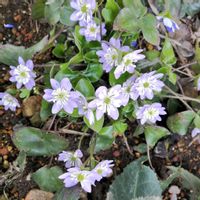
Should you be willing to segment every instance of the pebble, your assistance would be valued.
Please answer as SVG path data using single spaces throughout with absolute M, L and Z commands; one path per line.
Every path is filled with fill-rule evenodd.
M 29 191 L 25 198 L 25 200 L 52 200 L 53 196 L 54 196 L 53 193 L 40 190 L 36 189 L 32 189 L 34 190 Z
M 8 169 L 9 167 L 9 162 L 6 160 L 4 160 L 3 163 L 3 167 L 4 169 Z

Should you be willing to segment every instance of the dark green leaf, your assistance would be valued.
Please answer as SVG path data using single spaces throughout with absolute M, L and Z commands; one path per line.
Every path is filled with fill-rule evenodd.
M 61 7 L 64 1 L 65 0 L 47 0 L 46 4 L 45 5 L 45 17 L 48 22 L 53 25 L 55 25 L 60 19 L 60 17 Z
M 55 48 L 54 48 L 52 52 L 54 56 L 58 57 L 59 58 L 65 58 L 65 52 L 66 48 L 65 50 L 65 45 L 60 43 L 58 44 L 57 44 Z
M 90 81 L 84 78 L 80 79 L 75 88 L 77 90 L 82 93 L 85 97 L 90 97 L 94 96 L 95 91 L 93 86 Z
M 96 139 L 95 152 L 96 153 L 102 150 L 106 150 L 106 149 L 110 148 L 114 140 L 114 136 L 113 135 L 114 130 L 113 126 L 105 126 L 107 127 L 103 127 L 99 132 Z
M 62 182 L 58 177 L 62 174 L 63 174 L 62 170 L 57 166 L 56 166 L 49 168 L 45 166 L 41 168 L 34 173 L 32 175 L 32 179 L 37 183 L 40 188 L 41 189 L 47 191 L 54 192 L 59 190 L 63 187 L 63 183 Z
M 26 49 L 22 46 L 16 46 L 8 44 L 4 45 L 0 45 L 0 63 L 3 63 L 7 65 L 11 65 L 16 66 L 18 63 L 18 57 L 21 56 L 25 61 L 32 58 L 35 53 L 41 51 L 45 46 L 48 42 L 48 36 L 45 36 L 42 40 L 31 47 L 30 47 Z
M 140 160 L 138 160 L 132 162 L 126 167 L 125 167 L 122 173 L 116 177 L 111 186 L 107 195 L 107 200 L 120 200 L 125 199 L 130 200 L 139 197 L 154 196 L 158 196 L 160 197 L 162 192 L 159 181 L 158 180 L 155 173 L 148 167 L 144 165 L 142 165 Z
M 76 186 L 69 188 L 65 188 L 65 187 L 61 189 L 61 190 L 57 192 L 53 198 L 53 200 L 79 200 L 81 191 L 82 190 L 80 186 L 76 185 L 78 186 Z
M 167 122 L 167 124 L 168 128 L 172 131 L 170 132 L 176 133 L 181 135 L 185 135 L 187 132 L 189 127 L 193 120 L 195 116 L 195 113 L 192 111 L 183 111 L 185 112 L 181 112 L 176 114 L 169 117 L 168 116 Z
M 162 62 L 166 64 L 167 65 L 172 65 L 176 63 L 176 59 L 173 48 L 171 44 L 169 39 L 167 38 L 166 38 L 164 43 L 160 58 Z
M 117 120 L 119 121 L 115 121 L 113 124 L 114 130 L 117 134 L 121 135 L 122 134 L 126 131 L 128 127 L 127 123 L 125 123 L 121 121 Z
M 104 121 L 104 117 L 103 117 L 99 120 L 97 121 L 95 117 L 95 121 L 93 125 L 90 125 L 89 120 L 88 122 L 87 118 L 84 117 L 84 121 L 89 128 L 98 133 L 102 128 L 103 126 Z
M 99 79 L 100 81 L 100 79 L 103 74 L 103 69 L 101 64 L 88 64 L 88 65 L 85 71 L 83 71 L 83 75 L 87 78 L 93 83 L 93 82 L 97 82 Z
M 40 19 L 44 17 L 45 0 L 36 0 L 33 4 L 32 6 L 31 13 L 33 19 L 35 20 Z
M 106 23 L 112 23 L 117 15 L 120 9 L 120 8 L 116 1 L 114 0 L 107 0 L 106 4 L 102 11 L 102 15 L 105 20 Z
M 28 156 L 33 156 L 52 155 L 56 155 L 63 150 L 67 148 L 68 144 L 68 143 L 65 138 L 62 137 L 54 134 L 48 133 L 39 129 L 31 127 L 24 127 L 17 130 L 16 130 L 14 134 L 12 139 L 17 148 L 21 151 L 25 151 Z
M 152 14 L 148 14 L 144 16 L 141 20 L 139 24 L 139 26 L 140 26 L 144 37 L 146 41 L 154 45 L 157 45 L 158 46 L 160 42 L 159 33 L 156 27 L 157 23 L 155 16 L 152 15 Z
M 74 26 L 75 24 L 74 22 L 70 20 L 70 17 L 73 11 L 74 11 L 71 7 L 67 6 L 63 6 L 62 8 L 61 6 L 60 15 L 60 22 L 65 25 L 68 26 Z
M 146 125 L 144 131 L 147 144 L 149 147 L 153 148 L 158 141 L 162 138 L 166 136 L 170 135 L 170 133 L 166 128 L 158 126 L 152 126 L 148 125 L 147 127 Z
M 51 112 L 51 106 L 52 108 L 51 104 L 43 99 L 42 101 L 40 113 L 40 117 L 43 122 L 44 122 L 50 117 L 52 113 Z

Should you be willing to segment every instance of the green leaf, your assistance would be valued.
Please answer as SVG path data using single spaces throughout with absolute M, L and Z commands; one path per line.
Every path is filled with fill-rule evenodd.
M 200 195 L 200 180 L 199 178 L 195 176 L 191 173 L 184 169 L 179 167 L 169 166 L 171 167 L 167 167 L 172 171 L 172 173 L 176 175 L 176 177 L 179 177 L 179 179 L 181 182 L 183 187 L 189 190 L 190 190 L 194 191 L 191 193 L 190 200 L 194 200 L 198 199 L 198 198 Z
M 95 91 L 93 86 L 90 81 L 84 78 L 80 79 L 75 88 L 77 90 L 82 93 L 85 97 L 90 97 L 94 96 Z
M 44 17 L 45 0 L 36 0 L 33 4 L 32 6 L 31 13 L 33 19 L 36 20 L 40 19 Z
M 139 29 L 139 19 L 143 17 L 146 13 L 147 12 L 147 8 L 144 6 L 143 5 L 140 0 L 124 0 L 123 2 L 125 7 L 119 13 L 115 19 L 114 24 L 113 23 L 114 30 L 124 31 L 131 32 L 137 32 Z
M 69 6 L 63 6 L 62 8 L 61 6 L 60 15 L 60 22 L 65 25 L 68 26 L 74 26 L 75 24 L 76 23 L 72 21 L 71 22 L 70 17 L 74 10 Z
M 42 121 L 43 122 L 44 122 L 50 117 L 52 113 L 51 112 L 51 106 L 52 108 L 51 104 L 43 99 L 41 105 L 40 113 L 40 117 Z
M 167 38 L 166 38 L 163 46 L 160 58 L 163 63 L 167 65 L 172 65 L 176 63 L 176 59 L 173 48 L 169 39 Z
M 76 45 L 80 52 L 81 50 L 82 52 L 82 48 L 84 45 L 84 38 L 79 32 L 80 28 L 77 24 L 75 27 L 74 35 L 73 33 L 74 39 L 74 41 Z
M 116 69 L 112 69 L 109 73 L 109 83 L 112 87 L 113 86 L 117 84 L 121 84 L 125 82 L 125 81 L 132 75 L 127 72 L 121 75 L 119 79 L 116 79 L 114 74 L 114 70 Z
M 194 124 L 196 128 L 200 128 L 200 116 L 197 114 L 196 113 L 194 120 Z
M 195 116 L 195 113 L 192 111 L 183 111 L 185 112 L 181 112 L 176 114 L 169 117 L 168 117 L 167 121 L 167 125 L 171 132 L 176 133 L 181 135 L 185 135 L 187 132 L 189 127 L 193 120 Z
M 84 54 L 84 58 L 87 63 L 97 63 L 99 59 L 96 53 L 96 50 L 92 50 Z
M 45 5 L 45 17 L 48 22 L 49 23 L 53 25 L 55 25 L 60 19 L 60 15 L 61 7 L 64 1 L 65 0 L 47 0 L 46 4 Z
M 114 140 L 113 132 L 114 130 L 113 126 L 105 126 L 107 127 L 103 127 L 99 132 L 96 139 L 95 152 L 96 153 L 102 150 L 106 150 L 106 149 L 110 148 Z
M 41 189 L 47 191 L 54 192 L 60 190 L 63 186 L 63 185 L 62 181 L 58 178 L 64 172 L 57 166 L 56 166 L 49 168 L 45 166 L 36 171 L 36 172 L 32 174 L 32 179 L 37 183 L 40 188 Z
M 136 146 L 134 145 L 133 147 L 134 151 L 137 151 L 142 154 L 147 152 L 147 145 L 145 143 L 141 143 Z
M 54 56 L 56 56 L 58 58 L 65 58 L 65 52 L 66 48 L 65 50 L 65 45 L 60 43 L 58 44 L 57 44 L 55 48 L 54 48 L 52 52 Z
M 57 192 L 53 198 L 53 200 L 79 200 L 81 191 L 82 190 L 80 186 L 73 186 L 75 187 L 67 188 L 63 187 L 60 191 Z
M 27 98 L 31 95 L 30 94 L 31 91 L 27 89 L 20 89 L 20 96 L 19 94 L 20 98 Z
M 7 65 L 11 65 L 15 66 L 18 65 L 18 57 L 21 56 L 25 61 L 32 58 L 34 54 L 42 50 L 48 42 L 48 36 L 45 36 L 42 40 L 31 47 L 30 47 L 26 49 L 25 48 L 24 46 L 16 46 L 8 44 L 4 45 L 0 45 L 0 63 L 3 63 Z
M 168 73 L 169 76 L 169 80 L 171 83 L 175 85 L 177 80 L 177 75 L 170 70 L 169 75 Z
M 84 117 L 84 121 L 89 128 L 98 133 L 102 128 L 104 123 L 104 117 L 101 118 L 101 119 L 97 121 L 95 117 L 95 121 L 93 125 L 90 125 L 90 124 L 86 117 Z
M 125 123 L 121 121 L 117 120 L 119 121 L 115 121 L 113 124 L 114 130 L 117 134 L 121 135 L 126 131 L 128 127 L 127 123 Z
M 148 14 L 146 15 L 142 18 L 140 24 L 139 22 L 139 26 L 140 26 L 144 37 L 146 41 L 154 45 L 157 45 L 158 46 L 160 42 L 159 33 L 156 27 L 157 23 L 155 16 L 152 15 L 152 14 Z
M 25 152 L 24 151 L 20 151 L 18 156 L 16 160 L 14 161 L 14 165 L 15 163 L 18 167 L 19 165 L 20 171 L 21 172 L 23 172 L 26 166 L 27 160 L 26 161 L 27 156 Z
M 136 17 L 141 17 L 145 15 L 147 11 L 147 7 L 146 7 L 142 4 L 141 0 L 123 0 L 123 3 L 125 7 L 130 7 L 132 8 L 132 12 L 133 10 Z
M 35 156 L 52 155 L 56 155 L 63 150 L 67 148 L 68 144 L 68 143 L 65 138 L 62 137 L 54 134 L 48 133 L 39 129 L 31 127 L 24 127 L 15 131 L 12 140 L 15 145 L 20 151 L 24 151 L 29 156 Z
M 85 71 L 83 71 L 83 75 L 87 78 L 93 83 L 99 81 L 97 80 L 101 80 L 100 79 L 103 74 L 103 69 L 101 64 L 88 64 L 88 65 Z
M 122 173 L 116 177 L 109 189 L 109 191 L 107 195 L 107 200 L 113 200 L 132 199 L 140 197 L 154 196 L 158 196 L 160 197 L 162 192 L 159 181 L 158 180 L 155 173 L 148 167 L 144 165 L 142 165 L 140 160 L 137 160 L 132 162 L 126 167 L 125 167 Z
M 144 131 L 147 144 L 149 147 L 153 148 L 158 141 L 162 138 L 166 136 L 170 135 L 170 133 L 166 128 L 158 126 L 154 126 L 148 125 L 147 127 L 146 125 Z
M 105 20 L 106 23 L 112 23 L 117 15 L 120 9 L 120 8 L 116 1 L 114 0 L 107 0 L 106 4 L 102 11 L 102 15 Z

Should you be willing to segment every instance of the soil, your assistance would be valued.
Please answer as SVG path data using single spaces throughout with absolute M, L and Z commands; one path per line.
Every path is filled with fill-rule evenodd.
M 31 1 L 13 0 L 7 1 L 0 0 L 0 3 L 5 3 L 0 6 L 0 44 L 7 44 L 22 45 L 26 47 L 33 45 L 49 33 L 50 28 L 47 24 L 32 20 L 31 15 Z M 151 153 L 151 158 L 153 166 L 155 170 L 161 179 L 166 178 L 169 174 L 166 166 L 181 166 L 200 178 L 200 146 L 198 143 L 194 143 L 189 146 L 192 139 L 190 135 L 182 137 L 178 135 L 172 135 L 167 139 L 160 141 Z M 19 152 L 12 142 L 13 129 L 17 124 L 30 125 L 30 119 L 22 116 L 22 109 L 18 109 L 15 113 L 8 111 L 5 112 L 1 106 L 0 108 L 0 174 L 3 174 L 0 179 L 0 183 L 4 176 L 8 174 L 8 170 L 13 165 L 13 161 L 17 158 Z M 54 165 L 52 164 L 62 165 L 58 162 L 56 157 L 51 158 L 47 157 L 29 157 L 27 163 L 27 165 L 23 173 L 18 176 L 13 176 L 6 180 L 4 185 L 0 186 L 0 198 L 1 200 L 1 195 L 6 194 L 9 200 L 20 200 L 24 199 L 27 193 L 33 188 L 37 188 L 37 186 L 34 182 L 30 180 L 30 174 L 45 165 Z M 133 156 L 129 153 L 122 137 L 117 137 L 116 142 L 111 149 L 107 151 L 103 151 L 96 156 L 96 160 L 113 159 L 115 163 L 114 175 L 119 174 L 128 163 L 142 156 L 142 152 L 134 151 L 134 147 L 140 143 L 144 142 L 142 138 L 133 137 L 133 126 L 131 123 L 126 135 L 130 149 L 133 153 Z M 112 182 L 112 178 L 101 181 L 93 189 L 93 193 L 83 197 L 82 199 L 97 200 L 105 199 L 105 195 L 108 190 L 108 185 Z M 0 69 L 0 91 L 3 91 L 9 87 L 9 76 L 8 71 L 9 67 L 3 65 Z M 61 120 L 55 119 L 56 128 L 62 127 L 65 125 L 69 126 L 69 129 L 76 130 L 81 130 L 81 123 L 77 124 L 71 123 L 67 120 Z M 80 137 L 79 135 L 64 135 L 70 142 L 69 150 L 76 150 Z M 86 136 L 82 142 L 81 148 L 87 157 L 87 148 L 89 144 L 89 140 Z M 189 191 L 182 190 L 181 194 L 179 195 L 178 199 L 189 199 Z M 15 28 L 9 29 L 4 27 L 4 24 L 12 24 Z M 164 193 L 164 200 L 170 199 L 168 192 Z M 45 57 L 44 60 L 49 60 L 50 58 Z M 167 145 L 169 149 L 165 149 Z M 36 62 L 41 63 L 41 60 Z M 45 124 L 48 126 L 49 122 Z

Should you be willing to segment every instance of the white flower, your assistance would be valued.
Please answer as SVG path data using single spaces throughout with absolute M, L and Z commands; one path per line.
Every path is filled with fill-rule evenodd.
M 139 50 L 134 51 L 130 53 L 129 53 L 122 58 L 122 62 L 117 66 L 114 72 L 115 78 L 118 79 L 122 74 L 126 72 L 133 73 L 136 66 L 135 64 L 132 64 L 138 62 L 138 61 L 143 59 L 146 57 L 142 54 L 139 54 L 144 50 L 139 49 Z
M 137 77 L 133 76 L 131 77 L 127 80 L 127 81 L 123 83 L 122 90 L 123 97 L 122 100 L 122 105 L 125 106 L 128 104 L 129 100 L 133 95 L 131 91 L 131 89 L 135 82 L 136 78 Z
M 97 181 L 99 181 L 104 177 L 109 177 L 112 173 L 112 169 L 110 168 L 114 166 L 113 161 L 114 160 L 103 160 L 105 161 L 101 161 L 92 171 L 92 172 L 96 173 L 95 177 Z
M 78 107 L 78 111 L 79 115 L 84 115 L 88 120 L 90 124 L 90 125 L 94 124 L 95 120 L 93 110 L 92 112 L 92 108 L 90 108 L 86 99 L 80 92 L 76 91 L 79 95 L 78 102 L 77 101 Z
M 121 87 L 120 85 L 116 85 L 114 86 L 108 90 L 105 86 L 102 86 L 97 89 L 95 93 L 96 97 L 96 99 L 95 99 L 89 103 L 89 106 L 92 108 L 96 108 L 96 119 L 98 120 L 102 118 L 103 114 L 107 112 L 110 117 L 115 120 L 118 119 L 119 115 L 118 109 L 122 104 L 122 99 L 121 101 L 122 95 Z
M 5 92 L 4 93 L 0 93 L 0 100 L 1 98 L 0 103 L 0 105 L 3 105 L 5 110 L 11 109 L 9 110 L 15 111 L 16 109 L 16 107 L 20 107 L 20 106 L 17 99 L 9 94 Z
M 80 167 L 82 166 L 82 162 L 80 158 L 84 157 L 83 156 L 82 151 L 81 153 L 81 149 L 80 151 L 79 149 L 74 152 L 75 153 L 69 152 L 63 151 L 63 152 L 59 154 L 58 160 L 60 161 L 64 161 L 65 162 L 65 166 L 66 168 L 75 167 Z
M 94 173 L 89 172 L 91 171 L 82 170 L 82 171 L 78 168 L 70 168 L 67 173 L 65 173 L 60 176 L 59 175 L 59 179 L 64 179 L 65 188 L 66 187 L 72 187 L 79 183 L 81 184 L 81 186 L 85 191 L 90 193 L 92 188 L 91 189 L 92 184 L 93 186 L 95 181 Z
M 136 113 L 136 117 L 141 120 L 141 123 L 142 125 L 146 123 L 152 124 L 153 122 L 153 124 L 157 121 L 161 121 L 161 117 L 158 115 L 164 115 L 166 114 L 165 109 L 160 103 L 155 103 L 151 104 L 147 104 L 141 107 L 139 107 L 138 111 Z
M 71 14 L 70 19 L 70 20 L 75 21 L 79 21 L 80 25 L 82 26 L 83 23 L 87 23 L 92 20 L 92 15 L 96 7 L 96 1 L 94 0 L 72 0 L 70 3 L 71 7 L 75 9 L 75 11 Z
M 200 91 L 200 76 L 197 81 L 197 90 Z
M 156 92 L 160 92 L 161 91 L 163 86 L 164 86 L 164 83 L 162 81 L 158 80 L 163 77 L 163 73 L 162 75 L 161 73 L 155 74 L 157 72 L 153 71 L 151 72 L 142 74 L 139 78 L 137 78 L 132 88 L 131 89 L 131 98 L 134 100 L 136 100 L 139 96 L 142 100 L 146 98 L 151 99 L 153 98 L 155 90 Z

